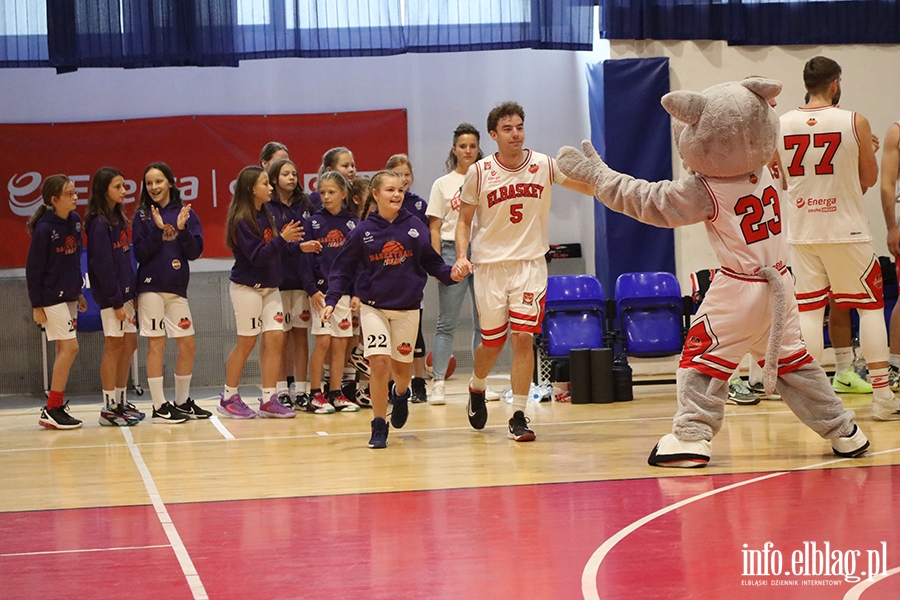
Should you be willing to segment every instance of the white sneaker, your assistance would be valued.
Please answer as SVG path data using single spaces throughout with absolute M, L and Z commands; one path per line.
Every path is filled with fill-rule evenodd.
M 442 380 L 434 380 L 432 386 L 431 392 L 428 396 L 428 403 L 431 405 L 442 405 L 446 404 L 445 395 L 445 382 Z
M 500 401 L 500 394 L 494 391 L 488 385 L 484 391 L 486 401 Z
M 900 420 L 900 399 L 893 395 L 889 400 L 882 400 L 877 398 L 873 399 L 871 414 L 874 419 L 882 421 L 891 421 Z

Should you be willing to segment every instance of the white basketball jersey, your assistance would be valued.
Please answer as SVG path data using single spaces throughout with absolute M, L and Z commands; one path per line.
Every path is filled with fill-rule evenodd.
M 859 153 L 860 143 L 855 126 L 855 113 L 834 107 L 823 107 L 811 109 L 799 108 L 787 113 L 780 118 L 781 129 L 778 152 L 783 174 L 788 184 L 788 190 L 783 208 L 788 226 L 788 242 L 794 244 L 864 242 L 872 239 L 864 207 L 859 175 Z
M 779 206 L 778 187 L 766 167 L 752 174 L 728 179 L 700 178 L 713 200 L 715 213 L 705 224 L 709 240 L 722 266 L 736 273 L 752 275 L 760 268 L 766 266 L 781 268 L 787 264 L 788 248 Z
M 472 263 L 488 263 L 512 260 L 534 260 L 543 257 L 548 250 L 548 219 L 551 202 L 551 188 L 553 183 L 561 183 L 567 179 L 557 168 L 555 160 L 543 154 L 526 150 L 523 162 L 515 166 L 503 165 L 495 154 L 478 161 L 468 169 L 462 188 L 461 202 L 477 205 L 471 229 Z

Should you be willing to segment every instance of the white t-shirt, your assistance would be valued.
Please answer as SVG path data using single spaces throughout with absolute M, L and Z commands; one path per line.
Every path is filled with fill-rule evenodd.
M 555 158 L 525 149 L 523 161 L 518 165 L 502 165 L 496 153 L 475 163 L 468 169 L 462 188 L 461 201 L 476 206 L 471 235 L 472 262 L 476 264 L 515 260 L 535 260 L 543 257 L 548 250 L 548 224 L 552 183 L 564 183 L 567 177 L 557 168 Z
M 442 219 L 440 234 L 441 241 L 454 241 L 459 214 L 460 195 L 465 176 L 466 175 L 453 171 L 435 180 L 432 187 L 426 211 L 426 216 Z

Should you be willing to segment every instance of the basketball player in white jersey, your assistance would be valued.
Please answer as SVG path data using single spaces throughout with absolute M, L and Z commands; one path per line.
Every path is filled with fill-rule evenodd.
M 782 115 L 778 154 L 788 186 L 787 198 L 783 205 L 786 217 L 803 336 L 810 354 L 820 360 L 824 347 L 822 323 L 829 296 L 840 308 L 856 308 L 859 314 L 861 348 L 867 359 L 873 392 L 872 416 L 879 420 L 900 419 L 900 399 L 895 398 L 889 387 L 887 334 L 883 316 L 882 276 L 864 207 L 863 192 L 877 182 L 878 168 L 870 126 L 864 116 L 836 107 L 841 93 L 841 68 L 836 62 L 826 57 L 818 56 L 809 60 L 804 67 L 804 84 L 811 97 L 806 105 Z M 836 385 L 841 383 L 842 373 L 838 373 Z
M 499 151 L 475 163 L 468 169 L 462 188 L 456 239 L 457 262 L 454 268 L 463 273 L 473 271 L 475 298 L 481 326 L 482 342 L 476 349 L 473 375 L 469 387 L 468 418 L 474 429 L 483 429 L 488 419 L 485 398 L 486 380 L 505 343 L 510 329 L 513 354 L 511 381 L 513 396 L 513 415 L 509 422 L 509 438 L 522 442 L 536 439 L 524 414 L 533 370 L 532 335 L 541 330 L 547 274 L 544 256 L 548 249 L 548 222 L 552 184 L 556 183 L 588 195 L 593 195 L 593 186 L 566 178 L 557 168 L 553 158 L 524 148 L 524 110 L 516 102 L 503 102 L 488 114 L 487 129 Z M 471 262 L 466 258 L 470 243 L 472 247 Z
M 889 251 L 896 261 L 900 255 L 900 224 L 898 220 L 900 215 L 895 208 L 900 201 L 900 182 L 897 177 L 900 172 L 900 120 L 890 126 L 885 136 L 881 167 L 881 195 L 882 207 L 887 228 L 887 245 Z M 900 311 L 895 308 L 891 315 L 890 326 L 890 341 L 889 374 L 890 386 L 892 390 L 897 391 L 900 387 Z M 897 272 L 900 274 L 900 265 Z

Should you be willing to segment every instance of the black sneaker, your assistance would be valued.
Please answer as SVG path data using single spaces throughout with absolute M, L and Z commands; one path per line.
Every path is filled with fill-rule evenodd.
M 68 404 L 52 408 L 43 407 L 39 420 L 39 425 L 45 428 L 62 430 L 82 428 L 82 421 L 71 416 L 68 412 Z
M 107 426 L 133 426 L 139 423 L 140 419 L 127 410 L 125 406 L 121 404 L 117 404 L 110 406 L 105 406 L 101 409 L 98 421 L 100 425 Z
M 176 405 L 177 409 L 188 416 L 191 419 L 207 419 L 211 417 L 212 413 L 196 405 L 194 401 L 189 397 L 185 403 L 181 405 Z
M 145 413 L 137 409 L 137 408 L 133 403 L 129 402 L 125 402 L 123 405 L 125 412 L 134 418 L 137 418 L 139 421 L 145 419 Z
M 176 406 L 169 402 L 165 402 L 159 409 L 154 408 L 152 412 L 152 422 L 155 424 L 178 424 L 183 423 L 189 420 L 189 416 L 180 410 Z
M 529 419 L 527 419 L 522 411 L 515 411 L 513 417 L 509 420 L 508 431 L 508 437 L 518 442 L 534 441 L 535 437 L 535 433 L 528 428 Z
M 474 429 L 479 430 L 483 429 L 486 424 L 488 416 L 484 391 L 475 391 L 469 388 L 469 398 L 467 406 L 468 417 L 470 424 Z
M 382 418 L 379 417 L 372 420 L 371 425 L 371 436 L 367 447 L 375 449 L 386 448 L 389 429 L 388 423 Z
M 391 398 L 393 406 L 390 417 L 391 425 L 397 429 L 402 428 L 407 421 L 409 412 L 408 404 L 411 394 L 409 387 L 403 395 L 397 395 L 395 386 L 391 386 L 389 397 Z
M 290 394 L 285 391 L 277 394 L 277 401 L 284 406 L 288 408 L 292 408 L 292 400 Z
M 304 392 L 294 395 L 294 409 L 298 411 L 307 411 L 309 408 L 310 397 L 309 394 Z
M 413 377 L 411 381 L 411 388 L 412 390 L 411 403 L 423 403 L 427 402 L 427 391 L 425 379 L 420 377 Z

